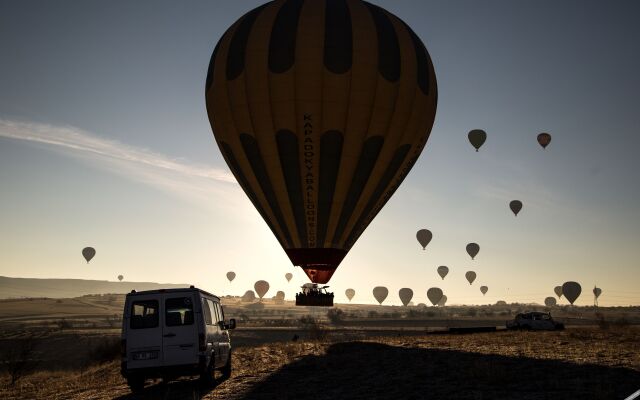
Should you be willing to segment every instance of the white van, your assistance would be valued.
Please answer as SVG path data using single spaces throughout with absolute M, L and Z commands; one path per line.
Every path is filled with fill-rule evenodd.
M 217 296 L 191 286 L 183 289 L 163 289 L 137 292 L 133 291 L 126 295 L 123 317 L 121 373 L 133 392 L 142 391 L 146 378 L 161 378 L 165 380 L 187 375 L 198 375 L 207 384 L 212 384 L 215 380 L 215 370 L 220 370 L 225 378 L 231 375 L 231 348 L 228 329 L 234 329 L 236 324 L 234 319 L 225 322 L 223 309 Z

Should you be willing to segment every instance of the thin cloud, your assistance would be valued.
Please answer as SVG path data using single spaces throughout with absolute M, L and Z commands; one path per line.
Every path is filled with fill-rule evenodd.
M 117 141 L 105 139 L 83 130 L 73 127 L 14 121 L 0 119 L 0 137 L 47 145 L 66 154 L 78 157 L 91 164 L 111 171 L 115 171 L 128 178 L 145 183 L 183 197 L 211 205 L 214 198 L 217 205 L 221 205 L 221 200 L 233 208 L 233 203 L 238 201 L 241 192 L 233 175 L 227 169 L 219 169 L 208 166 L 191 164 L 183 159 L 179 161 L 159 153 L 134 147 Z

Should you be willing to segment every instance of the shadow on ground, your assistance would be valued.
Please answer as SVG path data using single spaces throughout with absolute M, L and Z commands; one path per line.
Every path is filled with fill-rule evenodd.
M 483 354 L 448 350 L 405 348 L 365 342 L 351 342 L 332 345 L 324 356 L 304 356 L 276 371 L 243 395 L 241 399 L 332 399 L 492 399 L 557 399 L 561 398 L 586 399 L 623 399 L 640 388 L 640 372 L 630 369 L 583 365 L 559 361 Z
M 132 393 L 115 398 L 115 400 L 155 400 L 166 399 L 177 400 L 181 399 L 190 400 L 203 398 L 215 389 L 215 387 L 225 381 L 219 378 L 213 387 L 204 385 L 198 379 L 190 378 L 184 378 L 182 379 L 165 383 L 161 381 L 151 384 L 147 384 L 143 392 L 134 394 Z

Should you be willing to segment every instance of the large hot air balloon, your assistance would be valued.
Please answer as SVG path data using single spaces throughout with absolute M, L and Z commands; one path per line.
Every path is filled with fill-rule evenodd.
M 88 264 L 90 260 L 95 256 L 96 252 L 96 250 L 92 247 L 86 247 L 82 250 L 82 254 Z
M 478 253 L 479 253 L 480 247 L 477 243 L 470 243 L 466 245 L 466 250 L 467 252 L 473 260 Z
M 472 145 L 476 150 L 477 153 L 479 149 L 482 145 L 483 145 L 486 140 L 487 135 L 485 131 L 483 130 L 478 129 L 474 129 L 469 132 L 468 137 L 469 140 Z
M 285 277 L 288 283 L 289 281 L 290 283 L 290 281 L 292 278 L 293 277 L 292 273 L 287 273 L 286 272 Z
M 446 295 L 443 295 L 439 301 L 438 301 L 437 305 L 441 307 L 444 307 L 446 304 L 447 300 L 448 300 Z
M 544 301 L 546 307 L 552 307 L 556 305 L 557 303 L 555 298 L 553 297 L 546 297 Z
M 355 290 L 350 288 L 345 290 L 345 294 L 349 301 L 353 300 L 352 299 L 355 295 Z
M 416 237 L 418 241 L 423 248 L 423 251 L 432 239 L 432 232 L 427 229 L 421 229 L 417 231 Z
M 465 274 L 465 276 L 467 280 L 470 284 L 471 285 L 476 278 L 477 275 L 476 274 L 474 271 L 467 271 Z
M 230 282 L 231 282 L 235 279 L 236 275 L 236 273 L 232 271 L 230 271 L 226 273 L 226 276 L 229 281 Z
M 488 291 L 488 287 L 486 286 L 482 286 L 481 285 L 480 290 L 484 296 Z
M 449 268 L 446 266 L 440 266 L 437 268 L 437 272 L 441 277 L 444 280 L 449 271 Z
M 596 299 L 601 295 L 602 291 L 602 289 L 597 287 L 594 287 L 593 292 L 594 295 Z
M 219 148 L 233 174 L 294 265 L 301 266 L 313 283 L 326 283 L 356 241 L 403 181 L 425 146 L 434 121 L 437 99 L 436 77 L 428 52 L 419 37 L 401 20 L 378 6 L 359 0 L 339 1 L 318 0 L 314 1 L 273 1 L 248 12 L 229 28 L 217 44 L 210 61 L 205 90 L 207 112 Z
M 562 286 L 562 292 L 566 299 L 573 305 L 574 303 L 581 293 L 581 287 L 579 283 L 571 281 L 565 282 Z
M 433 287 L 427 290 L 427 296 L 430 301 L 434 306 L 437 305 L 443 296 L 443 291 L 439 288 Z
M 563 292 L 562 286 L 557 286 L 553 288 L 556 295 L 560 300 L 561 296 L 562 298 Z
M 255 282 L 254 287 L 256 293 L 261 300 L 268 291 L 270 286 L 268 282 L 263 280 L 258 280 L 260 281 Z
M 546 149 L 547 145 L 550 143 L 551 139 L 551 135 L 547 133 L 541 133 L 537 136 L 537 140 L 539 144 L 544 148 L 542 149 Z
M 413 296 L 413 292 L 412 289 L 408 288 L 401 288 L 399 291 L 399 295 L 400 299 L 404 306 L 407 306 L 411 300 Z
M 523 205 L 521 201 L 517 200 L 513 200 L 509 203 L 509 207 L 516 217 L 521 210 Z
M 388 289 L 385 287 L 378 286 L 373 289 L 373 293 L 374 297 L 381 305 L 388 295 Z
M 120 282 L 122 281 L 124 277 L 122 276 L 124 275 L 118 275 L 117 278 Z

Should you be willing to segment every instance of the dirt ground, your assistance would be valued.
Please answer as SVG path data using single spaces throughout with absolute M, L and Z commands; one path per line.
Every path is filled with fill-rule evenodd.
M 119 363 L 114 361 L 79 372 L 40 371 L 26 376 L 12 387 L 6 375 L 0 377 L 0 398 L 5 399 L 340 399 L 554 399 L 562 398 L 585 399 L 623 399 L 640 388 L 640 331 L 635 328 L 612 330 L 574 328 L 559 332 L 501 332 L 458 335 L 439 334 L 405 337 L 394 335 L 356 340 L 333 340 L 330 336 L 321 341 L 302 341 L 235 348 L 232 378 L 218 383 L 215 388 L 203 388 L 195 378 L 166 383 L 149 381 L 143 395 L 132 395 L 119 373 Z

